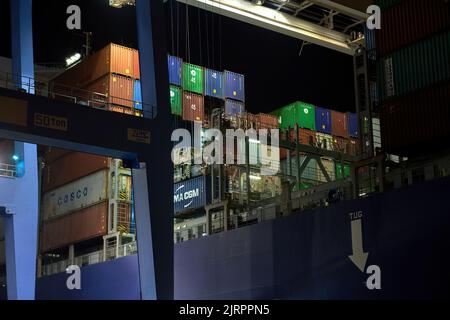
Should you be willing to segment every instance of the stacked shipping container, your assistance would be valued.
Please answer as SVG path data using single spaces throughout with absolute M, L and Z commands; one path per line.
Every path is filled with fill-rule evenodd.
M 449 146 L 450 126 L 443 122 L 448 122 L 450 99 L 449 95 L 450 69 L 450 2 L 443 0 L 422 1 L 418 0 L 407 0 L 385 1 L 378 0 L 377 4 L 381 5 L 383 10 L 382 14 L 383 28 L 376 32 L 376 48 L 379 58 L 377 67 L 379 96 L 381 101 L 380 112 L 380 120 L 382 135 L 382 145 L 386 152 L 411 157 L 427 151 L 432 152 Z
M 141 100 L 139 90 L 135 94 L 135 88 L 140 88 L 140 83 L 136 83 L 140 79 L 139 66 L 139 58 L 137 50 L 114 44 L 110 44 L 93 55 L 87 57 L 80 63 L 72 67 L 51 81 L 51 90 L 55 96 L 61 95 L 68 96 L 68 88 L 78 88 L 86 91 L 84 93 L 77 94 L 77 98 L 90 105 L 92 104 L 91 98 L 91 93 L 97 93 L 105 96 L 104 105 L 100 105 L 96 99 L 93 99 L 96 107 L 102 107 L 108 110 L 113 111 L 130 114 L 136 114 L 134 100 Z M 137 101 L 137 109 L 142 109 L 142 101 Z M 137 115 L 141 115 L 138 111 Z

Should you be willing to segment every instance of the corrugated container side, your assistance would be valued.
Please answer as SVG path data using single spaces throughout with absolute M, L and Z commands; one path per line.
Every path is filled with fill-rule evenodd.
M 240 102 L 228 99 L 225 102 L 225 115 L 226 117 L 230 117 L 235 116 L 239 114 L 242 114 L 245 110 L 244 104 Z
M 183 110 L 182 105 L 182 90 L 178 87 L 174 86 L 170 86 L 170 95 L 171 111 L 173 115 L 183 116 L 182 115 Z
M 332 127 L 331 114 L 330 110 L 324 108 L 318 107 L 316 107 L 315 112 L 315 127 L 317 131 L 323 133 L 327 134 L 331 134 L 332 132 Z
M 209 69 L 205 69 L 205 95 L 221 99 L 225 98 L 224 97 L 223 72 L 221 72 Z
M 357 114 L 353 113 L 347 113 L 348 125 L 348 133 L 350 137 L 357 138 L 359 137 L 358 132 L 358 121 Z
M 188 92 L 183 92 L 183 112 L 182 116 L 183 120 L 189 121 L 202 122 L 204 117 L 204 97 L 200 95 Z
M 171 56 L 169 54 L 168 59 L 168 65 L 169 79 L 169 83 L 178 86 L 182 86 L 182 70 L 183 64 L 182 59 L 177 57 Z
M 46 163 L 46 165 L 50 164 L 55 161 L 71 152 L 70 150 L 61 149 L 52 147 L 46 147 L 44 151 L 44 159 Z
M 331 112 L 332 126 L 332 134 L 336 136 L 347 138 L 349 137 L 348 132 L 347 115 L 344 113 L 332 110 Z
M 398 5 L 382 13 L 382 22 L 384 26 L 376 32 L 376 40 L 377 52 L 381 55 L 387 54 L 421 40 L 434 34 L 448 29 L 450 26 L 450 5 L 448 1 L 436 0 L 422 1 L 424 0 L 410 0 L 403 1 Z
M 133 104 L 135 109 L 142 110 L 143 106 L 142 105 L 142 93 L 141 84 L 140 80 L 135 80 L 134 83 L 133 98 L 134 104 Z
M 98 171 L 108 168 L 109 163 L 108 158 L 100 156 L 76 152 L 72 152 L 62 157 L 45 167 L 43 171 L 43 192 L 49 191 Z
M 199 94 L 203 94 L 204 90 L 204 72 L 202 67 L 193 64 L 183 63 L 183 88 L 184 90 Z
M 137 50 L 135 50 L 133 54 L 133 66 L 134 70 L 133 75 L 134 73 L 134 78 L 139 80 L 140 78 L 140 60 L 139 51 Z
M 333 136 L 333 149 L 334 151 L 343 153 L 348 154 L 350 149 L 349 150 L 349 146 L 350 140 L 347 138 L 345 138 L 337 136 Z
M 449 121 L 450 117 L 450 83 L 447 83 L 421 91 L 416 94 L 391 101 L 382 106 L 380 114 L 380 121 L 382 136 L 382 145 L 385 152 L 408 156 L 421 155 L 429 151 L 443 150 L 449 145 L 450 131 Z
M 204 176 L 199 177 L 179 183 L 174 184 L 174 210 L 175 214 L 182 213 L 191 210 L 197 209 L 202 207 L 209 203 L 211 199 L 211 191 L 208 187 L 209 183 L 207 181 L 208 177 Z
M 63 217 L 47 221 L 43 223 L 41 237 L 41 251 L 44 253 L 50 250 L 61 248 L 75 243 L 106 235 L 107 231 L 108 209 L 108 202 L 106 201 L 99 204 L 83 209 L 79 211 Z
M 316 132 L 307 129 L 299 128 L 298 131 L 298 140 L 300 144 L 305 145 L 316 146 Z M 292 143 L 296 143 L 297 139 L 296 138 L 296 129 L 291 129 L 290 134 L 290 139 Z
M 278 129 L 280 125 L 280 121 L 278 116 L 276 116 L 268 114 L 262 113 L 260 113 L 257 115 L 259 119 L 259 128 L 262 129 Z
M 108 103 L 116 105 L 125 107 L 132 108 L 134 103 L 133 101 L 134 95 L 134 81 L 130 78 L 123 76 L 113 74 L 109 74 L 105 76 L 92 83 L 84 89 L 88 91 L 95 92 L 107 95 L 108 99 Z
M 134 78 L 134 64 L 135 54 L 136 50 L 131 48 L 114 44 L 111 44 L 111 55 L 110 59 L 111 69 L 111 73 L 113 73 L 124 76 Z
M 228 71 L 225 71 L 224 74 L 225 96 L 225 98 L 233 99 L 241 101 L 245 101 L 245 80 L 244 75 L 243 75 Z
M 297 122 L 296 122 L 299 126 L 299 127 L 307 129 L 314 130 L 316 129 L 315 124 L 315 106 L 312 106 L 314 105 L 303 102 L 297 102 L 296 105 L 296 114 Z
M 336 162 L 335 166 L 336 168 L 335 172 L 336 180 L 341 180 L 346 179 L 350 177 L 350 165 L 346 164 L 342 165 L 342 163 Z
M 108 185 L 108 170 L 103 170 L 80 179 L 71 183 L 45 193 L 42 200 L 43 215 L 45 220 L 56 218 L 98 203 L 106 200 L 108 195 L 107 193 Z
M 52 82 L 73 87 L 82 88 L 110 73 L 114 73 L 128 77 L 134 77 L 134 55 L 137 50 L 114 44 L 110 44 L 103 48 L 96 53 L 87 57 L 80 63 L 72 67 L 59 76 L 55 78 Z
M 379 82 L 380 97 L 382 101 L 414 92 L 426 87 L 440 83 L 450 79 L 450 44 L 450 30 L 449 32 L 437 35 L 435 37 L 400 50 L 391 55 L 387 56 L 378 62 Z

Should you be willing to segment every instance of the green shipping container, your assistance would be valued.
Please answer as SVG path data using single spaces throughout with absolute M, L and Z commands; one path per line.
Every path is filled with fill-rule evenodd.
M 182 90 L 179 88 L 175 86 L 170 86 L 170 97 L 171 111 L 173 115 L 183 116 L 182 115 Z
M 446 81 L 450 80 L 450 32 L 446 32 L 435 36 L 431 38 L 400 50 L 386 57 L 378 62 L 378 71 L 380 81 L 379 86 L 381 99 L 382 101 L 416 92 L 424 88 Z
M 313 105 L 302 102 L 296 102 L 275 111 L 271 114 L 281 117 L 281 122 L 280 129 L 285 130 L 283 129 L 293 128 L 297 125 L 301 128 L 309 129 L 314 131 L 316 129 L 315 122 L 315 108 Z
M 202 67 L 191 64 L 183 63 L 183 89 L 187 91 L 193 92 L 199 94 L 204 94 L 204 72 Z
M 341 180 L 346 179 L 350 177 L 350 165 L 345 165 L 347 164 L 342 165 L 341 163 L 336 163 L 335 168 L 336 166 L 336 180 Z

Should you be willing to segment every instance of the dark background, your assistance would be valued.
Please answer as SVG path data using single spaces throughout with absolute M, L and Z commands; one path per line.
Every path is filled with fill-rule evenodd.
M 246 108 L 252 112 L 268 112 L 294 101 L 299 100 L 342 111 L 355 111 L 352 57 L 313 45 L 307 45 L 299 57 L 302 41 L 192 7 L 186 12 L 186 6 L 173 0 L 169 0 L 165 5 L 167 21 L 167 36 L 170 53 L 182 57 L 185 61 L 220 70 L 228 70 L 244 74 L 246 78 Z M 79 32 L 69 31 L 66 27 L 66 10 L 69 5 L 76 4 L 80 6 L 82 11 L 82 31 L 93 31 L 93 51 L 97 50 L 111 42 L 137 48 L 137 39 L 135 21 L 135 7 L 116 9 L 109 7 L 108 0 L 35 0 L 33 6 L 35 59 L 36 63 L 63 63 L 67 57 L 76 52 L 83 52 L 84 37 Z M 9 1 L 5 1 L 0 16 L 0 35 L 3 40 L 0 49 L 0 55 L 10 57 L 10 38 Z M 185 23 L 188 17 L 189 24 Z

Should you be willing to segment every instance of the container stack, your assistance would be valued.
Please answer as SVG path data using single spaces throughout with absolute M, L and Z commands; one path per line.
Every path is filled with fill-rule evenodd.
M 381 101 L 380 110 L 383 149 L 388 153 L 411 157 L 428 152 L 440 150 L 449 146 L 450 128 L 448 121 L 450 114 L 450 2 L 443 0 L 422 1 L 418 0 L 405 0 L 387 1 L 377 1 L 382 8 L 382 29 L 376 32 L 376 47 L 378 58 L 378 80 L 379 96 Z
M 357 115 L 353 113 L 344 113 L 312 105 L 304 102 L 298 101 L 274 111 L 273 114 L 280 118 L 280 123 L 281 139 L 290 143 L 310 146 L 321 149 L 350 155 L 356 157 L 359 155 L 358 144 L 358 126 Z M 289 157 L 286 149 L 281 149 L 281 170 L 283 175 L 298 177 L 298 169 L 303 163 L 306 158 L 306 154 L 300 154 L 298 158 L 295 151 L 291 151 Z M 306 166 L 306 168 L 300 177 L 301 181 L 299 186 L 301 189 L 310 187 L 328 181 L 313 158 Z M 323 157 L 321 161 L 325 168 L 331 181 L 345 179 L 350 176 L 350 163 L 343 163 L 338 160 Z M 297 164 L 297 159 L 300 159 L 300 165 Z
M 42 176 L 42 209 L 41 250 L 43 254 L 56 250 L 63 250 L 67 247 L 95 239 L 102 245 L 102 237 L 110 233 L 130 234 L 134 232 L 132 212 L 132 201 L 131 172 L 120 168 L 118 161 L 104 157 L 51 148 L 46 148 L 43 154 L 45 165 Z
M 55 98 L 62 99 L 67 99 L 74 102 L 108 110 L 133 115 L 141 115 L 140 110 L 142 110 L 142 103 L 140 85 L 139 58 L 137 50 L 114 44 L 110 44 L 93 55 L 87 57 L 83 60 L 52 80 L 50 85 L 51 91 Z

